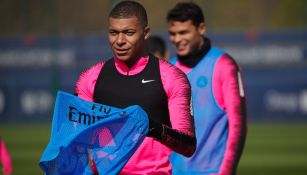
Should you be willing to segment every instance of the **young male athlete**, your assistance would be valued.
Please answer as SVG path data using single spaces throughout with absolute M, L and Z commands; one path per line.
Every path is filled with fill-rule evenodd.
M 169 155 L 174 151 L 188 157 L 194 153 L 196 145 L 196 141 L 194 131 L 194 121 L 190 109 L 190 105 L 191 91 L 189 83 L 184 73 L 174 66 L 164 61 L 158 59 L 147 53 L 144 44 L 146 39 L 149 35 L 150 28 L 148 26 L 146 11 L 142 5 L 134 1 L 121 1 L 112 9 L 109 15 L 109 43 L 114 54 L 113 58 L 95 65 L 81 74 L 76 85 L 76 92 L 81 99 L 91 101 L 122 108 L 132 105 L 140 105 L 147 113 L 149 117 L 149 134 L 122 170 L 120 174 L 171 174 L 171 165 L 169 161 Z
M 246 115 L 246 100 L 240 68 L 232 58 L 225 52 L 217 48 L 212 47 L 209 39 L 204 36 L 206 29 L 204 18 L 201 8 L 194 3 L 190 2 L 179 3 L 167 13 L 168 29 L 171 41 L 176 48 L 177 56 L 169 61 L 185 72 L 190 82 L 192 89 L 192 97 L 194 113 L 196 138 L 197 138 L 197 148 L 193 156 L 189 158 L 184 157 L 177 153 L 173 153 L 170 160 L 173 166 L 173 174 L 208 174 L 231 175 L 235 174 L 244 145 L 247 130 Z

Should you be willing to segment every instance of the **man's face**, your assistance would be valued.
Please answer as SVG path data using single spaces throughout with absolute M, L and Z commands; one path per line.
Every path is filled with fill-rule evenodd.
M 185 56 L 201 47 L 203 43 L 203 36 L 205 32 L 205 27 L 204 23 L 201 23 L 198 27 L 194 26 L 191 20 L 189 20 L 184 22 L 176 21 L 170 21 L 168 24 L 168 28 L 171 42 L 173 43 L 176 48 L 177 55 L 181 56 Z
M 141 54 L 143 54 L 144 43 L 145 37 L 147 37 L 149 32 L 149 28 L 147 27 L 143 27 L 141 23 L 138 19 L 137 17 L 125 18 L 111 18 L 113 17 L 109 18 L 109 33 L 108 35 L 109 39 L 109 43 L 112 49 L 114 54 L 120 61 L 129 62 L 130 62 L 137 59 L 140 55 Z

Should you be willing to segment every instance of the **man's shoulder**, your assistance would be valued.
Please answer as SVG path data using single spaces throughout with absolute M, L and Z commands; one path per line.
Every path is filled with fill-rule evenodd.
M 86 81 L 92 78 L 93 77 L 97 78 L 101 70 L 105 63 L 105 61 L 101 61 L 97 63 L 82 71 L 79 76 L 79 80 L 77 81 Z
M 101 61 L 93 65 L 86 69 L 83 73 L 90 73 L 98 71 L 100 72 L 101 68 L 103 67 L 106 62 L 104 59 L 103 61 Z
M 169 82 L 166 84 L 170 84 L 170 86 L 176 86 L 179 84 L 189 84 L 188 79 L 185 73 L 174 65 L 173 65 L 166 61 L 161 60 L 160 62 L 159 60 L 160 66 L 160 71 L 161 77 L 163 82 Z
M 161 71 L 166 71 L 170 73 L 171 74 L 184 74 L 180 69 L 170 62 L 169 61 L 159 60 L 160 67 Z
M 208 51 L 216 54 L 219 54 L 221 58 L 231 60 L 233 60 L 233 57 L 225 50 L 221 48 L 217 47 L 213 47 Z
M 230 74 L 235 71 L 235 72 L 242 71 L 241 67 L 240 66 L 232 56 L 227 53 L 225 53 L 220 56 L 215 65 L 215 71 L 213 72 L 217 73 L 221 74 L 221 73 L 225 74 L 225 77 L 228 74 Z

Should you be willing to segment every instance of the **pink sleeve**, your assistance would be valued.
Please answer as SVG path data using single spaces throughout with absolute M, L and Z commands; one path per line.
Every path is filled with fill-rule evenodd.
M 163 61 L 160 61 L 160 72 L 163 86 L 168 97 L 168 104 L 171 124 L 173 129 L 177 130 L 188 135 L 194 136 L 194 122 L 193 118 L 191 114 L 192 113 L 191 108 L 191 92 L 190 85 L 184 73 L 174 66 Z
M 80 74 L 79 79 L 76 84 L 75 91 L 80 98 L 87 101 L 93 101 L 93 97 L 95 85 L 100 72 L 104 64 L 104 62 L 102 62 L 97 64 L 85 71 Z
M 9 154 L 3 141 L 1 139 L 0 142 L 0 157 L 3 167 L 3 174 L 11 174 L 13 169 L 12 166 L 11 159 Z
M 104 64 L 104 62 L 102 62 L 95 65 L 81 73 L 75 87 L 75 92 L 76 92 L 78 97 L 84 100 L 93 102 L 94 91 L 95 85 L 101 70 Z M 96 167 L 95 162 L 94 164 L 91 157 L 90 163 L 91 169 L 96 173 L 98 172 Z
M 187 157 L 193 156 L 196 148 L 196 140 L 194 126 L 194 122 L 192 114 L 191 101 L 191 87 L 187 78 L 184 73 L 174 66 L 164 61 L 160 60 L 160 73 L 163 86 L 168 98 L 168 105 L 171 127 L 163 126 L 162 139 L 158 140 L 160 141 L 174 151 Z
M 213 76 L 213 93 L 216 100 L 220 108 L 226 111 L 228 118 L 228 122 L 229 132 L 224 159 L 221 168 L 220 175 L 229 175 L 235 173 L 242 153 L 245 141 L 247 130 L 246 102 L 245 90 L 240 69 L 233 59 L 227 55 L 223 55 L 217 62 L 215 66 L 215 70 Z

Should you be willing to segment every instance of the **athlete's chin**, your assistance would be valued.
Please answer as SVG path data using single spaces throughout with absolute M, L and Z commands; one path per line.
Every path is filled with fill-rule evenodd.
M 130 55 L 126 55 L 116 54 L 117 59 L 124 62 L 130 60 Z
M 186 50 L 177 50 L 177 55 L 182 57 L 187 56 L 189 52 Z

